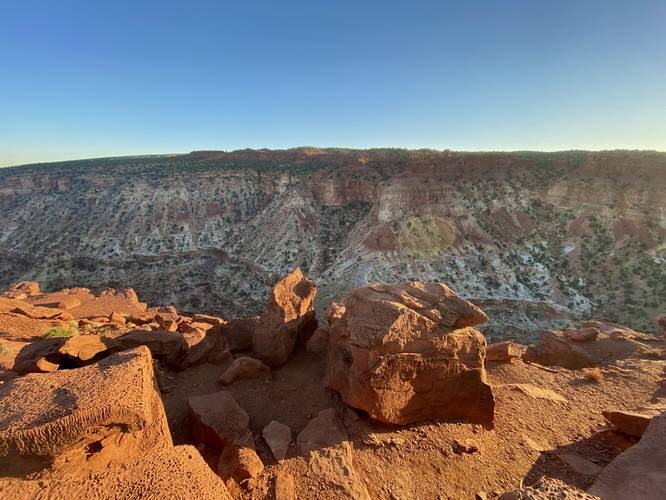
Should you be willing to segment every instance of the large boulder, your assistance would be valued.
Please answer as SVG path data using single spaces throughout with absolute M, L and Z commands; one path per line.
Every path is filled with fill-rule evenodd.
M 98 363 L 73 370 L 61 370 L 54 373 L 30 374 L 0 385 L 0 470 L 5 477 L 24 477 L 42 471 L 62 473 L 77 473 L 87 470 L 101 470 L 124 463 L 151 451 L 173 446 L 162 404 L 155 381 L 150 353 L 144 346 L 110 356 Z
M 370 417 L 387 423 L 406 424 L 433 418 L 461 418 L 480 423 L 492 423 L 494 414 L 494 396 L 486 378 L 484 363 L 486 340 L 473 326 L 487 320 L 487 316 L 479 308 L 457 296 L 447 286 L 434 283 L 413 282 L 405 284 L 391 285 L 378 284 L 352 290 L 344 299 L 344 314 L 332 323 L 325 385 L 339 393 L 347 405 L 367 411 Z
M 588 492 L 607 500 L 633 499 L 654 500 L 666 498 L 666 473 L 663 468 L 666 463 L 666 412 L 653 418 L 639 442 L 618 455 L 613 461 L 604 468 Z
M 627 435 L 640 438 L 644 433 L 649 425 L 653 416 L 645 413 L 634 412 L 618 410 L 604 410 L 602 413 L 606 421 L 616 429 L 621 432 Z
M 170 366 L 177 366 L 182 360 L 186 354 L 188 349 L 188 345 L 182 334 L 176 332 L 172 332 L 157 330 L 132 330 L 114 340 L 111 348 L 116 351 L 134 348 L 140 345 L 145 345 L 150 349 L 152 356 L 160 361 L 163 365 Z
M 200 396 L 193 396 L 188 399 L 188 413 L 190 425 L 190 430 L 193 441 L 198 444 L 203 444 L 214 449 L 221 450 L 226 446 L 249 447 L 254 449 L 254 440 L 249 427 L 250 420 L 248 415 L 227 390 Z
M 52 372 L 62 368 L 72 368 L 84 366 L 100 359 L 108 354 L 108 346 L 98 335 L 76 335 L 71 337 L 54 338 L 37 340 L 23 347 L 16 357 L 13 368 L 15 372 L 19 374 Z
M 252 316 L 254 317 L 243 318 L 232 320 L 225 324 L 219 327 L 227 345 L 231 351 L 248 350 L 252 349 L 253 337 L 259 320 L 259 316 Z
M 296 268 L 293 272 L 281 279 L 273 288 L 269 297 L 268 303 L 257 323 L 253 337 L 253 349 L 255 356 L 271 367 L 276 367 L 284 364 L 293 350 L 300 337 L 304 344 L 317 327 L 317 323 L 313 306 L 316 289 L 315 283 L 304 276 L 300 268 Z
M 527 361 L 549 366 L 559 366 L 570 369 L 577 369 L 592 367 L 622 359 L 631 358 L 645 358 L 654 357 L 655 349 L 649 345 L 658 338 L 616 325 L 597 322 L 585 322 L 582 329 L 568 329 L 555 331 L 549 330 L 542 333 L 536 346 L 530 346 L 523 358 Z

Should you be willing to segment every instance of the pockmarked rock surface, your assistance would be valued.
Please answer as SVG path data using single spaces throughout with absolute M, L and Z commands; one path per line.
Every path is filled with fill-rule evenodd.
M 371 418 L 384 422 L 403 425 L 423 420 L 441 418 L 459 418 L 481 423 L 492 423 L 494 414 L 494 396 L 486 378 L 484 363 L 486 348 L 485 338 L 473 326 L 481 323 L 488 318 L 479 308 L 460 298 L 446 286 L 434 283 L 413 282 L 399 285 L 372 285 L 350 291 L 344 299 L 344 313 L 332 324 L 325 385 L 339 393 L 347 405 L 367 411 Z
M 284 364 L 295 347 L 299 338 L 304 344 L 317 327 L 317 322 L 313 305 L 317 289 L 314 282 L 304 276 L 300 268 L 296 269 L 280 280 L 273 288 L 269 296 L 268 303 L 257 323 L 253 336 L 253 349 L 255 356 L 271 367 L 276 367 Z
M 666 412 L 653 418 L 639 442 L 616 457 L 609 465 L 605 467 L 589 490 L 591 494 L 597 495 L 605 500 L 618 500 L 633 499 L 656 500 L 666 498 L 666 473 L 663 468 L 666 463 Z
M 31 374 L 15 379 L 0 386 L 0 475 L 12 477 L 24 477 L 30 474 L 50 472 L 73 473 L 88 470 L 101 470 L 130 461 L 149 451 L 173 446 L 171 437 L 154 377 L 150 352 L 144 346 L 110 356 L 97 363 L 74 370 L 61 370 L 55 373 Z
M 298 435 L 297 440 L 298 450 L 308 458 L 308 471 L 322 480 L 335 490 L 341 492 L 345 498 L 351 498 L 363 500 L 371 500 L 366 484 L 354 467 L 351 444 L 349 443 L 346 431 L 337 416 L 335 409 L 331 408 L 319 412 Z
M 68 475 L 55 475 L 37 480 L 0 479 L 0 498 L 46 498 L 54 500 L 88 499 L 93 500 L 140 498 L 223 500 L 232 499 L 224 483 L 209 467 L 195 448 L 188 445 L 161 448 L 117 467 Z

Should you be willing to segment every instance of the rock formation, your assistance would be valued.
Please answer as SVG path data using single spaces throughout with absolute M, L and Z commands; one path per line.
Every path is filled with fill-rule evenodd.
M 255 356 L 271 367 L 279 366 L 285 363 L 300 338 L 304 344 L 317 327 L 317 322 L 313 308 L 313 301 L 316 294 L 316 284 L 304 276 L 300 268 L 296 268 L 293 272 L 284 277 L 275 285 L 271 291 L 267 305 L 258 321 L 254 332 L 252 345 Z
M 153 374 L 150 352 L 144 346 L 105 358 L 97 364 L 73 370 L 62 370 L 54 373 L 26 375 L 0 386 L 0 423 L 0 468 L 5 476 L 22 477 L 46 469 L 52 472 L 73 473 L 85 470 L 101 470 L 133 460 L 150 451 L 172 446 L 171 437 Z
M 45 291 L 85 283 L 97 290 L 118 283 L 134 287 L 150 304 L 175 304 L 180 310 L 217 312 L 229 318 L 260 313 L 274 280 L 298 266 L 319 282 L 318 311 L 344 296 L 347 290 L 374 282 L 399 282 L 413 279 L 440 280 L 493 314 L 483 333 L 493 342 L 510 330 L 521 343 L 529 343 L 534 332 L 565 327 L 580 317 L 595 317 L 657 331 L 651 319 L 662 312 L 666 278 L 664 267 L 666 154 L 643 151 L 532 153 L 479 153 L 440 151 L 296 149 L 285 151 L 202 152 L 146 158 L 111 158 L 0 169 L 0 212 L 5 222 L 0 229 L 0 288 L 19 280 L 38 280 Z
M 405 424 L 436 418 L 462 418 L 484 423 L 493 422 L 494 400 L 492 391 L 486 380 L 484 365 L 486 339 L 472 327 L 486 320 L 486 316 L 479 308 L 457 296 L 446 286 L 432 283 L 413 282 L 399 285 L 373 285 L 351 291 L 344 299 L 345 312 L 332 325 L 326 379 L 326 386 L 338 391 L 346 404 L 367 411 L 372 418 L 388 423 Z
M 529 348 L 524 359 L 546 365 L 553 365 L 573 369 L 597 366 L 604 362 L 631 357 L 654 357 L 655 353 L 650 344 L 656 341 L 655 337 L 645 335 L 617 325 L 594 322 L 580 329 L 568 329 L 560 331 L 549 331 L 543 332 L 537 344 Z
M 638 443 L 616 457 L 601 473 L 590 489 L 590 493 L 597 495 L 605 500 L 622 500 L 631 498 L 654 499 L 663 498 L 666 493 L 666 476 L 662 465 L 666 463 L 666 412 L 654 418 Z
M 362 500 L 369 500 L 370 496 L 363 480 L 354 467 L 351 448 L 344 428 L 340 422 L 334 409 L 327 409 L 318 413 L 298 435 L 297 440 L 300 451 L 308 457 L 309 469 L 313 474 L 342 491 L 344 497 Z
M 230 384 L 237 380 L 260 378 L 270 378 L 271 371 L 269 367 L 262 362 L 254 358 L 248 357 L 237 357 L 220 377 L 219 382 L 223 384 Z

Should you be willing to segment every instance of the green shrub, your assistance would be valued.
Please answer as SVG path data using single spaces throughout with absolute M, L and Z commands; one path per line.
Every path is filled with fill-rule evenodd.
M 45 339 L 52 338 L 71 337 L 78 334 L 78 328 L 76 322 L 70 322 L 69 326 L 57 326 L 51 327 L 46 330 L 42 336 Z

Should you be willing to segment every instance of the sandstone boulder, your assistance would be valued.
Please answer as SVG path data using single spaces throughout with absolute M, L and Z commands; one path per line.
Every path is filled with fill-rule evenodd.
M 269 378 L 271 374 L 270 367 L 257 359 L 249 357 L 240 357 L 235 359 L 232 363 L 224 372 L 218 381 L 223 384 L 230 384 L 237 380 L 242 380 L 262 378 Z
M 154 378 L 150 353 L 144 346 L 110 356 L 98 363 L 73 370 L 62 370 L 54 373 L 30 374 L 0 385 L 0 468 L 5 476 L 22 477 L 44 470 L 62 473 L 78 473 L 85 470 L 100 470 L 129 461 L 149 451 L 171 446 L 171 438 L 163 408 Z
M 330 306 L 326 309 L 325 314 L 326 319 L 329 326 L 332 326 L 335 321 L 339 319 L 343 316 L 345 311 L 345 307 L 342 303 L 332 302 Z
M 81 499 L 98 500 L 139 498 L 154 499 L 179 499 L 232 500 L 224 483 L 209 467 L 194 447 L 186 445 L 173 447 L 158 448 L 122 465 L 97 471 L 79 471 L 75 474 L 55 475 L 28 480 L 0 479 L 0 498 L 47 498 L 53 500 L 64 500 Z
M 224 358 L 230 355 L 222 336 L 221 330 L 215 326 L 206 331 L 202 340 L 190 346 L 186 356 L 180 364 L 180 369 L 184 369 L 206 360 L 211 360 L 212 357 L 219 356 L 219 354 L 224 353 Z
M 259 320 L 259 316 L 252 317 L 232 320 L 222 326 L 221 327 L 221 331 L 229 348 L 233 351 L 248 350 L 252 349 L 253 336 Z
M 642 413 L 623 411 L 608 411 L 601 411 L 606 421 L 619 431 L 630 436 L 641 437 L 649 425 L 653 415 Z
M 486 362 L 510 363 L 514 360 L 521 358 L 524 354 L 527 348 L 526 346 L 510 341 L 503 341 L 487 345 L 486 358 Z
M 274 458 L 278 461 L 283 460 L 286 456 L 292 437 L 291 430 L 288 426 L 277 421 L 274 420 L 265 426 L 262 432 L 262 436 L 272 451 Z
M 560 366 L 570 369 L 577 369 L 592 367 L 622 359 L 630 358 L 653 357 L 654 349 L 642 340 L 644 334 L 627 329 L 615 328 L 609 328 L 604 331 L 604 324 L 596 322 L 587 322 L 585 327 L 580 330 L 546 331 L 542 333 L 536 346 L 530 346 L 523 358 L 527 361 L 549 366 Z
M 115 352 L 136 347 L 140 345 L 144 345 L 148 347 L 153 357 L 159 360 L 164 366 L 176 366 L 186 354 L 188 346 L 182 335 L 177 333 L 157 330 L 132 330 L 114 340 L 112 344 L 112 348 Z
M 248 415 L 238 404 L 229 392 L 224 391 L 214 393 L 201 396 L 193 396 L 188 399 L 188 413 L 191 435 L 195 443 L 200 443 L 215 449 L 222 450 L 226 445 L 254 448 L 254 440 L 249 427 L 250 420 Z
M 23 347 L 15 359 L 13 370 L 19 374 L 53 372 L 62 367 L 67 368 L 79 367 L 93 362 L 107 355 L 109 349 L 106 343 L 97 335 L 77 335 L 70 337 L 54 338 L 37 340 Z
M 221 317 L 214 316 L 203 314 L 195 314 L 193 317 L 193 322 L 202 323 L 206 323 L 212 326 L 221 325 L 226 323 L 225 319 Z
M 572 340 L 581 342 L 592 341 L 596 340 L 601 332 L 598 328 L 594 327 L 585 327 L 580 329 L 567 329 L 563 331 L 568 338 Z
M 666 474 L 663 469 L 666 462 L 666 412 L 653 418 L 639 442 L 618 455 L 613 461 L 604 468 L 589 491 L 592 495 L 597 495 L 605 500 L 616 500 L 635 499 L 654 500 L 666 498 Z
M 275 367 L 284 364 L 296 345 L 299 338 L 304 344 L 317 327 L 317 323 L 313 306 L 313 301 L 316 294 L 316 284 L 304 276 L 300 268 L 296 268 L 293 272 L 281 279 L 272 289 L 267 305 L 259 319 L 253 337 L 253 350 L 256 356 L 270 366 Z
M 345 430 L 337 416 L 333 408 L 320 411 L 317 417 L 313 418 L 299 434 L 297 440 L 299 449 L 308 459 L 308 472 L 326 483 L 332 488 L 342 492 L 343 497 L 366 500 L 370 499 L 366 484 L 353 466 L 352 449 Z
M 126 320 L 125 316 L 121 313 L 113 311 L 109 316 L 109 322 L 112 323 L 119 325 L 124 325 L 126 324 Z
M 232 491 L 236 488 L 233 487 L 237 485 L 244 489 L 252 489 L 257 478 L 264 471 L 264 465 L 254 449 L 247 447 L 240 447 L 233 445 L 226 445 L 223 450 L 218 461 L 218 474 L 225 480 Z
M 332 324 L 325 384 L 339 393 L 347 405 L 367 411 L 372 418 L 388 423 L 405 424 L 433 418 L 462 418 L 481 423 L 493 422 L 494 399 L 490 385 L 486 381 L 484 363 L 486 344 L 484 336 L 472 327 L 486 320 L 486 316 L 479 308 L 457 296 L 443 284 L 414 282 L 399 285 L 373 285 L 353 290 L 344 299 L 345 313 Z
M 504 494 L 500 496 L 500 500 L 551 500 L 560 499 L 564 500 L 568 499 L 585 500 L 602 500 L 597 497 L 586 493 L 575 487 L 569 485 L 558 479 L 542 476 L 534 485 L 521 488 Z
M 204 334 L 215 325 L 208 323 L 198 322 L 192 321 L 194 322 L 184 322 L 178 325 L 178 331 L 185 334 Z
M 293 475 L 286 471 L 280 470 L 276 474 L 274 492 L 275 500 L 296 500 L 296 487 Z
M 27 281 L 23 281 L 12 284 L 3 294 L 5 296 L 11 298 L 15 298 L 19 300 L 40 294 L 40 287 L 37 282 Z
M 327 351 L 330 334 L 328 328 L 319 327 L 313 334 L 306 344 L 306 351 L 321 355 Z

